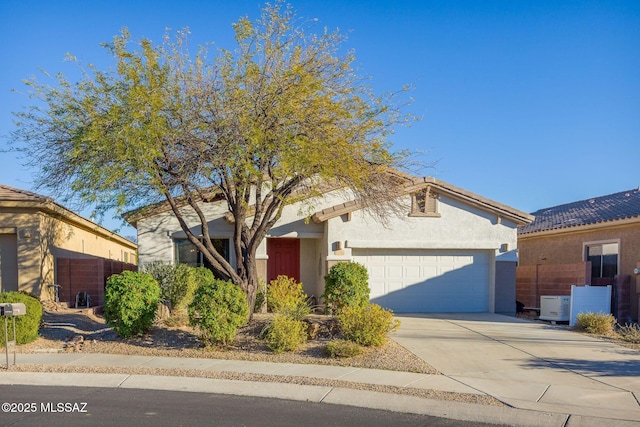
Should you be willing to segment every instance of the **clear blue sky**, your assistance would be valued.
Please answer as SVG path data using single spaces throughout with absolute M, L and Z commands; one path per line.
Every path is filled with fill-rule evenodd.
M 395 147 L 426 151 L 425 161 L 437 161 L 437 165 L 424 173 L 526 212 L 640 186 L 640 1 L 491 1 L 459 1 L 292 0 L 292 4 L 300 16 L 318 19 L 317 31 L 338 28 L 350 35 L 346 46 L 355 50 L 361 72 L 371 76 L 375 92 L 395 91 L 407 83 L 415 86 L 413 103 L 407 111 L 423 117 L 421 121 L 391 136 Z M 12 88 L 24 90 L 21 80 L 37 73 L 38 68 L 73 75 L 75 68 L 63 59 L 68 52 L 103 69 L 110 64 L 107 52 L 98 44 L 110 40 L 126 25 L 136 40 L 144 36 L 160 43 L 166 27 L 176 30 L 189 26 L 193 45 L 210 41 L 221 47 L 233 48 L 231 23 L 243 16 L 256 17 L 263 3 L 257 0 L 195 1 L 68 1 L 0 0 L 0 146 L 6 147 L 6 136 L 13 128 L 11 112 L 30 102 L 26 96 L 10 92 Z M 31 190 L 31 175 L 11 153 L 1 153 L 0 183 Z M 114 229 L 116 222 L 107 218 L 103 225 Z M 125 228 L 122 234 L 133 234 Z

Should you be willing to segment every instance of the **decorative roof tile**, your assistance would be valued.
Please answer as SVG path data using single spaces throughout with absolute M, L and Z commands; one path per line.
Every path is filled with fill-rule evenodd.
M 16 188 L 2 184 L 0 184 L 0 201 L 30 201 L 43 202 L 51 200 L 50 198 L 28 191 Z
M 518 234 L 525 234 L 600 223 L 638 217 L 640 219 L 640 188 L 635 189 L 552 207 L 542 209 L 531 214 L 535 216 L 534 222 L 518 228 Z

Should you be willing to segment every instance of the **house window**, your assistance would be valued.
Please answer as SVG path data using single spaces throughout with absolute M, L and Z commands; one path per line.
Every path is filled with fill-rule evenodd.
M 429 187 L 427 188 L 412 194 L 412 204 L 410 216 L 435 217 L 440 217 L 438 210 L 438 199 L 437 195 L 431 192 Z
M 176 263 L 184 263 L 195 267 L 202 266 L 212 269 L 210 264 L 206 259 L 200 250 L 199 250 L 187 239 L 175 239 L 175 245 Z M 229 262 L 229 239 L 211 239 L 211 241 L 216 250 Z
M 596 244 L 586 244 L 585 255 L 586 260 L 592 262 L 592 278 L 614 278 L 618 273 L 618 260 L 619 252 L 618 243 L 600 243 Z

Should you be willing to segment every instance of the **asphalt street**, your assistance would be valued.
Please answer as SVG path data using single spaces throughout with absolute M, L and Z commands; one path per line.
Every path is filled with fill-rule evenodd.
M 5 426 L 132 426 L 338 426 L 433 426 L 442 427 L 465 426 L 488 426 L 489 424 L 472 423 L 420 415 L 415 415 L 356 407 L 274 399 L 185 392 L 85 387 L 25 386 L 11 385 L 0 388 L 0 401 L 2 408 L 0 425 Z

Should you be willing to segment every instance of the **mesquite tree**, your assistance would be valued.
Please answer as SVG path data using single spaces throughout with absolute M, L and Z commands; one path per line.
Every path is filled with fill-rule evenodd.
M 219 277 L 232 281 L 244 290 L 252 308 L 258 282 L 255 252 L 286 206 L 302 199 L 315 200 L 330 188 L 344 190 L 366 208 L 383 216 L 395 202 L 397 180 L 390 179 L 388 172 L 406 159 L 405 153 L 391 151 L 386 138 L 393 126 L 410 119 L 400 113 L 393 96 L 375 96 L 354 69 L 354 54 L 343 50 L 344 36 L 338 32 L 310 33 L 311 22 L 299 19 L 289 5 L 280 2 L 265 6 L 257 20 L 242 18 L 234 24 L 236 47 L 232 50 L 218 50 L 211 60 L 205 47 L 194 54 L 187 49 L 187 31 L 181 31 L 157 45 L 146 39 L 134 44 L 127 29 L 105 45 L 114 60 L 114 66 L 104 71 L 88 66 L 76 83 L 59 74 L 50 85 L 33 79 L 26 81 L 36 102 L 18 114 L 12 141 L 38 171 L 35 182 L 58 195 L 69 194 L 104 211 L 114 208 L 121 212 L 162 200 L 170 205 L 188 239 L 202 252 Z M 232 244 L 237 260 L 232 266 L 212 244 L 202 205 L 213 200 L 226 200 L 234 228 Z M 186 205 L 199 217 L 202 235 L 195 235 L 183 214 Z

